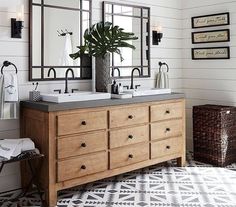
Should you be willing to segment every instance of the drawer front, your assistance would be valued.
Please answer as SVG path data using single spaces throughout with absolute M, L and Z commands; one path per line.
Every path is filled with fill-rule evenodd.
M 160 122 L 152 123 L 151 126 L 151 138 L 152 140 L 165 138 L 172 137 L 180 136 L 182 135 L 183 127 L 182 119 L 177 119 L 179 120 L 172 120 Z
M 113 128 L 131 125 L 138 124 L 147 123 L 149 120 L 149 110 L 148 106 L 138 107 L 132 106 L 134 107 L 125 107 L 121 109 L 114 109 L 110 110 L 110 127 Z
M 183 115 L 183 103 L 181 102 L 175 102 L 171 103 L 165 104 L 160 104 L 151 106 L 151 120 L 152 122 L 164 120 L 175 118 L 181 118 Z
M 72 134 L 89 131 L 102 129 L 106 129 L 107 127 L 107 112 L 105 111 L 95 112 L 91 112 L 90 111 L 83 113 L 79 113 L 64 115 L 59 115 L 58 118 L 58 123 L 57 128 L 58 136 Z
M 99 152 L 101 153 L 97 153 L 90 155 L 78 156 L 77 158 L 61 161 L 58 162 L 58 166 L 57 173 L 58 177 L 57 178 L 58 182 L 59 182 L 76 178 L 104 171 L 108 169 L 108 159 L 107 152 Z
M 176 153 L 181 152 L 182 146 L 182 139 L 181 137 L 177 137 L 175 138 L 171 138 L 164 140 L 151 143 L 151 158 L 157 158 L 167 156 Z
M 118 168 L 124 166 L 128 166 L 128 165 L 136 163 L 150 159 L 149 158 L 149 144 L 147 143 L 141 143 L 143 144 L 133 145 L 127 146 L 123 148 L 115 149 L 111 150 L 110 155 L 110 167 L 111 169 Z
M 67 137 L 59 139 L 58 140 L 57 150 L 58 154 L 58 159 L 66 158 L 68 157 L 86 154 L 99 151 L 106 150 L 107 148 L 107 133 L 104 131 L 100 132 L 99 132 L 87 134 L 82 134 L 74 136 Z
M 142 142 L 146 142 L 149 141 L 149 127 L 148 125 L 144 125 L 144 126 L 135 127 L 124 129 L 118 130 L 114 130 L 110 131 L 110 146 L 111 150 L 113 148 L 134 144 Z

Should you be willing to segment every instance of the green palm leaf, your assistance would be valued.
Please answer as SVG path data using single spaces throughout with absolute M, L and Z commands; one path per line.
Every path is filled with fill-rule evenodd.
M 134 35 L 134 33 L 128 32 L 124 32 L 124 29 L 119 27 L 120 26 L 115 26 L 110 22 L 100 22 L 93 25 L 88 29 L 85 30 L 84 35 L 84 45 L 82 46 L 77 46 L 78 50 L 75 54 L 70 54 L 71 59 L 76 59 L 84 55 L 85 54 L 96 57 L 104 57 L 106 53 L 110 52 L 112 53 L 116 53 L 120 56 L 122 62 L 124 60 L 122 56 L 121 51 L 119 48 L 125 47 L 127 48 L 136 49 L 135 46 L 131 45 L 125 41 L 136 40 L 139 38 Z

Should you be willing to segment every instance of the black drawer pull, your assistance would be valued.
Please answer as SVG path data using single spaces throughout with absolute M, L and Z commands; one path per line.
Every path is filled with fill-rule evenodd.
M 129 119 L 133 119 L 133 115 L 129 115 L 128 117 Z
M 128 137 L 129 139 L 133 139 L 133 135 L 129 135 Z
M 85 170 L 87 168 L 85 167 L 87 166 L 83 165 L 82 164 L 81 169 Z
M 170 128 L 166 128 L 166 132 L 170 132 L 172 130 Z
M 166 114 L 170 114 L 170 110 L 166 110 L 165 114 L 166 112 Z
M 129 154 L 128 158 L 129 157 L 131 159 L 135 156 L 131 155 L 133 154 Z
M 171 147 L 170 146 L 166 146 L 166 149 L 170 149 Z
M 87 146 L 86 143 L 82 143 L 81 146 L 82 147 L 86 148 L 85 147 Z
M 81 123 L 82 125 L 86 125 L 87 124 L 86 121 L 82 121 Z

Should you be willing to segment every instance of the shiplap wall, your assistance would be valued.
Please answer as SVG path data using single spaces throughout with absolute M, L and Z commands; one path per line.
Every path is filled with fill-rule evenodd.
M 162 43 L 158 46 L 152 46 L 151 56 L 152 72 L 152 77 L 138 80 L 138 83 L 142 85 L 142 86 L 153 87 L 155 75 L 158 68 L 158 61 L 166 61 L 170 66 L 170 84 L 174 91 L 181 91 L 182 81 L 182 56 L 180 50 L 182 46 L 182 17 L 181 0 L 146 0 L 145 3 L 141 0 L 131 1 L 133 0 L 121 0 L 116 2 L 121 2 L 129 4 L 137 4 L 151 7 L 151 22 L 153 23 L 157 21 L 161 23 L 163 26 L 164 37 Z M 30 82 L 27 81 L 28 77 L 28 48 L 29 44 L 28 39 L 28 32 L 29 28 L 28 23 L 28 0 L 0 0 L 0 64 L 5 60 L 8 60 L 16 64 L 19 70 L 19 81 L 20 99 L 28 99 L 28 92 L 33 88 Z M 24 3 L 25 7 L 25 26 L 23 30 L 23 39 L 10 39 L 10 18 L 15 17 L 16 6 L 22 3 Z M 11 165 L 5 167 L 0 177 L 0 191 L 8 190 L 20 186 L 19 171 L 19 166 L 15 165 Z M 19 138 L 19 124 L 18 120 L 7 120 L 5 121 L 0 121 L 0 139 L 7 138 Z M 44 82 L 40 83 L 39 90 L 43 92 L 51 92 L 55 89 L 64 89 L 64 82 L 62 81 L 56 82 Z M 92 0 L 93 14 L 93 22 L 101 21 L 102 11 L 102 0 Z M 88 90 L 92 89 L 92 81 L 86 81 L 70 81 L 70 88 L 78 88 L 81 90 Z M 131 80 L 122 80 L 126 86 Z
M 183 86 L 187 99 L 187 129 L 188 147 L 192 149 L 192 106 L 197 105 L 210 103 L 213 104 L 236 105 L 236 57 L 235 53 L 236 49 L 236 0 L 202 0 L 194 1 L 184 0 L 183 3 Z M 231 32 L 231 39 L 230 43 L 214 43 L 206 44 L 192 45 L 191 40 L 191 32 L 193 31 L 191 28 L 191 17 L 194 16 L 217 13 L 221 13 L 222 12 L 230 12 L 231 22 L 230 26 L 215 27 L 203 29 L 195 29 L 194 31 L 221 29 L 226 28 L 230 28 Z M 191 60 L 191 47 L 210 47 L 212 46 L 230 46 L 231 52 L 231 60 Z

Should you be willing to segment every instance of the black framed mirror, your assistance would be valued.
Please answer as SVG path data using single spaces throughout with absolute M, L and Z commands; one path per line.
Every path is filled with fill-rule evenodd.
M 91 26 L 91 16 L 92 12 L 91 7 L 91 0 L 71 0 L 67 1 L 55 0 L 30 0 L 30 13 L 29 17 L 30 27 L 29 66 L 29 81 L 42 81 L 65 80 L 65 72 L 69 67 L 73 70 L 75 77 L 74 79 L 92 79 L 92 58 L 85 56 L 74 61 L 68 55 L 77 51 L 76 47 L 83 44 L 83 34 L 86 29 Z
M 114 76 L 118 78 L 128 78 L 131 76 L 131 72 L 134 67 L 141 69 L 141 77 L 150 77 L 150 7 L 139 6 L 127 4 L 117 3 L 107 1 L 103 1 L 103 22 L 108 21 L 113 23 L 113 25 L 117 25 L 125 29 L 126 32 L 133 32 L 138 38 L 138 40 L 134 40 L 129 42 L 136 47 L 135 51 L 129 48 L 120 48 L 125 61 L 121 61 L 119 55 L 116 54 L 112 54 L 111 65 L 111 69 L 119 68 L 120 72 L 120 77 L 118 73 L 114 72 Z

